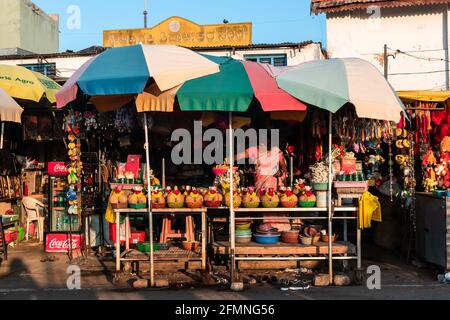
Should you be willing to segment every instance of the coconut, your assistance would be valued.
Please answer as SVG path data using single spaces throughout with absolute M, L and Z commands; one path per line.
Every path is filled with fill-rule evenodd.
M 118 196 L 113 194 L 114 195 L 111 195 L 110 199 L 110 203 L 113 204 L 118 204 L 119 200 L 119 197 Z
M 261 198 L 261 202 L 263 207 L 268 208 L 274 208 L 278 207 L 280 201 L 279 197 L 276 192 L 274 192 L 271 188 L 270 190 L 264 193 Z
M 140 195 L 142 196 L 139 196 L 138 202 L 141 204 L 143 204 L 147 203 L 147 197 L 144 195 Z
M 234 191 L 233 200 L 233 207 L 236 208 L 240 207 L 242 203 L 242 197 L 239 193 L 235 192 Z M 230 207 L 230 193 L 226 193 L 224 199 L 225 205 L 228 207 Z
M 188 192 L 188 194 L 185 199 L 186 206 L 189 208 L 201 208 L 203 205 L 203 196 L 194 188 L 192 191 Z
M 128 201 L 129 204 L 137 204 L 138 202 L 138 197 L 134 195 L 130 195 L 132 196 L 129 196 Z
M 127 196 L 124 194 L 122 194 L 119 198 L 119 203 L 122 204 L 127 204 L 128 202 Z
M 297 206 L 298 201 L 298 197 L 291 191 L 286 191 L 281 197 L 280 202 L 281 200 L 281 206 L 285 208 L 293 208 Z
M 260 203 L 260 199 L 254 190 L 254 188 L 252 187 L 250 187 L 247 192 L 245 192 L 242 198 L 242 202 L 245 208 L 256 208 L 258 207 Z

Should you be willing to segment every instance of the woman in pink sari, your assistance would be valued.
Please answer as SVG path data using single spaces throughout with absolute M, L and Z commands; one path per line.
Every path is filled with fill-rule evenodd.
M 271 189 L 276 190 L 285 185 L 285 181 L 287 174 L 287 165 L 282 151 L 276 146 L 270 147 L 270 144 L 260 144 L 259 147 L 254 146 L 247 149 L 244 153 L 236 155 L 236 162 L 246 158 L 250 159 L 255 165 L 256 172 L 255 173 L 255 186 L 258 193 L 262 189 L 266 189 L 273 188 Z

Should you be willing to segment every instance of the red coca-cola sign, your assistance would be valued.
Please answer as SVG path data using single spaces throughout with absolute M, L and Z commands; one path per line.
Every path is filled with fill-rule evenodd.
M 51 175 L 67 175 L 68 173 L 67 167 L 66 166 L 64 162 L 49 162 L 48 165 L 48 173 Z
M 83 248 L 84 242 L 84 235 L 74 234 L 71 236 L 68 234 L 46 234 L 46 252 L 56 252 L 63 253 L 68 252 L 71 244 L 72 250 L 79 250 Z

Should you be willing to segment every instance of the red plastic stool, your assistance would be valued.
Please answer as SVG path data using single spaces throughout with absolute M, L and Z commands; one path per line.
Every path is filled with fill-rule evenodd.
M 195 241 L 194 222 L 192 216 L 188 215 L 185 217 L 186 229 L 184 230 L 172 230 L 171 226 L 173 220 L 173 216 L 164 216 L 162 226 L 162 231 L 160 237 L 160 243 L 167 243 L 169 239 L 175 239 L 186 238 L 186 240 L 190 242 Z

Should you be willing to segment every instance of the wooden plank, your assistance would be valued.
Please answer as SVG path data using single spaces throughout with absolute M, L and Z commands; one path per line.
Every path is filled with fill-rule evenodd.
M 268 270 L 281 269 L 285 269 L 289 268 L 294 269 L 299 267 L 298 261 L 239 261 L 237 262 L 239 270 Z
M 240 255 L 323 255 L 328 254 L 328 245 L 322 241 L 316 245 L 312 245 L 308 246 L 300 244 L 291 244 L 279 243 L 275 245 L 265 245 L 252 242 L 246 244 L 236 244 L 235 254 Z M 229 254 L 229 242 L 215 242 L 213 245 L 214 254 Z M 351 245 L 347 243 L 338 242 L 333 245 L 333 254 L 345 254 L 350 251 Z
M 301 207 L 293 208 L 287 208 L 280 207 L 276 208 L 237 208 L 233 210 L 237 213 L 242 212 L 268 212 L 272 213 L 285 212 L 323 212 L 327 211 L 327 208 L 319 208 L 315 207 L 311 208 L 299 208 Z
M 200 270 L 201 268 L 201 261 L 155 261 L 154 265 L 156 271 L 169 271 L 190 270 Z M 138 263 L 141 265 L 140 266 L 140 270 L 144 272 L 149 272 L 150 267 L 148 261 L 142 261 Z

